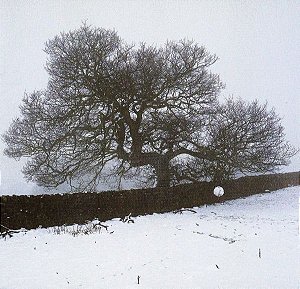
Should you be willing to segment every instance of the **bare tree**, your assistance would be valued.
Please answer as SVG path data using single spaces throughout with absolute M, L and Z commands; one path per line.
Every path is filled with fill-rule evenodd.
M 281 166 L 288 165 L 290 159 L 297 151 L 285 141 L 284 129 L 281 124 L 281 120 L 273 109 L 267 110 L 267 104 L 260 105 L 257 100 L 248 103 L 240 99 L 236 100 L 229 98 L 224 105 L 219 105 L 216 109 L 216 113 L 211 114 L 209 124 L 206 128 L 206 138 L 208 147 L 216 153 L 216 158 L 213 162 L 206 159 L 193 158 L 183 161 L 178 161 L 174 166 L 174 175 L 177 182 L 181 180 L 198 181 L 201 179 L 207 179 L 219 182 L 225 179 L 229 179 L 241 174 L 273 172 Z
M 23 171 L 26 177 L 42 186 L 55 187 L 67 181 L 86 188 L 94 188 L 103 174 L 103 168 L 116 159 L 119 165 L 114 172 L 122 175 L 137 173 L 146 168 L 153 168 L 157 186 L 169 186 L 172 179 L 182 179 L 188 175 L 179 170 L 176 160 L 189 155 L 187 167 L 193 168 L 201 163 L 202 175 L 215 176 L 214 170 L 223 174 L 232 175 L 237 171 L 267 171 L 279 165 L 286 164 L 292 152 L 284 141 L 284 136 L 279 120 L 273 111 L 268 112 L 265 106 L 230 101 L 224 106 L 218 105 L 217 96 L 224 85 L 219 81 L 219 76 L 208 71 L 218 58 L 208 53 L 205 48 L 190 41 L 168 42 L 161 48 L 142 44 L 138 47 L 124 43 L 115 32 L 84 25 L 77 30 L 62 34 L 47 42 L 45 50 L 48 56 L 46 69 L 49 74 L 49 81 L 46 90 L 25 95 L 21 109 L 21 117 L 16 119 L 3 137 L 7 145 L 5 152 L 8 156 L 16 158 L 30 157 Z M 236 131 L 241 129 L 245 132 L 235 136 Z M 226 166 L 226 170 L 220 170 L 219 166 Z

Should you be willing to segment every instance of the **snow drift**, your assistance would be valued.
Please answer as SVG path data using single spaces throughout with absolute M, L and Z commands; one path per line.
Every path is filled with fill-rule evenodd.
M 298 288 L 298 195 L 300 191 L 300 186 L 279 190 L 272 193 L 258 195 L 185 211 L 132 218 L 133 222 L 122 222 L 116 219 L 103 223 L 107 228 L 93 234 L 79 234 L 75 237 L 68 233 L 54 234 L 54 228 L 32 230 L 14 235 L 11 239 L 0 239 L 0 288 L 6 289 L 75 288 L 201 288 L 256 288 Z

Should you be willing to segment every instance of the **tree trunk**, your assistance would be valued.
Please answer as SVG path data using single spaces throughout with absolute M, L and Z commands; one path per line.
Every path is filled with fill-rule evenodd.
M 169 159 L 163 157 L 159 159 L 156 166 L 155 165 L 155 170 L 157 178 L 157 182 L 156 187 L 170 187 L 170 180 L 171 180 L 170 176 Z

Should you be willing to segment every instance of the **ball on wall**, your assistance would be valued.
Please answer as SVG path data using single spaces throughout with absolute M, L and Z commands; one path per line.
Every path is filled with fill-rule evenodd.
M 215 196 L 220 197 L 224 195 L 224 189 L 220 186 L 216 186 L 218 187 L 215 187 L 213 192 Z

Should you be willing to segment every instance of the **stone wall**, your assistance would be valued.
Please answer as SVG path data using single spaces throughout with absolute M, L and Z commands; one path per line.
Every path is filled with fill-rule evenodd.
M 266 175 L 245 177 L 225 182 L 222 185 L 225 191 L 224 196 L 220 199 L 213 195 L 213 190 L 216 184 L 204 182 L 161 189 L 161 188 L 118 191 L 112 191 L 97 193 L 85 193 L 27 196 L 1 196 L 1 231 L 5 230 L 5 228 L 16 229 L 24 228 L 29 229 L 36 228 L 40 226 L 47 227 L 66 224 L 81 223 L 97 218 L 101 221 L 119 217 L 123 217 L 131 213 L 133 216 L 173 211 L 177 209 L 193 207 L 243 197 L 275 190 L 290 186 L 299 185 L 300 176 L 300 172 Z

